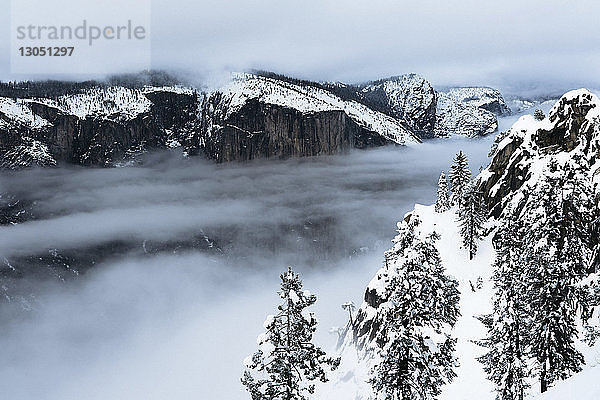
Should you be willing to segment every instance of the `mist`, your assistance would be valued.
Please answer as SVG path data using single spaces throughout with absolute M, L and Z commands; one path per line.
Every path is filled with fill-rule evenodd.
M 381 264 L 383 255 L 394 235 L 396 222 L 417 203 L 433 203 L 440 170 L 446 170 L 458 148 L 468 153 L 473 171 L 486 164 L 492 136 L 481 139 L 453 139 L 428 142 L 417 148 L 387 147 L 328 157 L 271 160 L 217 165 L 201 158 L 184 159 L 176 152 L 149 154 L 140 165 L 123 168 L 89 169 L 66 167 L 1 174 L 0 192 L 10 193 L 33 204 L 34 220 L 0 228 L 0 259 L 11 260 L 27 255 L 46 254 L 51 249 L 85 249 L 118 239 L 129 244 L 125 251 L 107 256 L 72 280 L 25 278 L 36 291 L 28 312 L 14 312 L 19 304 L 12 302 L 0 307 L 2 322 L 0 341 L 0 381 L 7 399 L 74 399 L 244 399 L 248 397 L 239 381 L 244 357 L 252 353 L 265 316 L 276 311 L 279 276 L 289 264 L 302 274 L 306 287 L 320 298 L 313 310 L 320 321 L 316 342 L 333 352 L 336 339 L 328 329 L 346 324 L 346 315 L 339 305 L 351 299 L 359 305 L 366 285 Z M 183 241 L 200 231 L 213 238 L 219 250 L 187 248 L 148 252 L 146 243 L 152 240 Z M 236 232 L 225 239 L 218 237 L 225 232 Z
M 211 0 L 181 0 L 177 1 L 153 0 L 152 5 L 152 68 L 187 73 L 199 82 L 207 82 L 222 73 L 258 68 L 270 70 L 307 79 L 358 82 L 411 72 L 420 73 L 437 85 L 485 85 L 518 87 L 527 84 L 559 86 L 562 91 L 579 86 L 600 86 L 597 72 L 600 68 L 600 32 L 597 28 L 598 3 L 591 0 L 573 2 L 536 0 L 525 2 L 513 0 L 493 3 L 472 0 L 454 1 L 395 2 L 387 0 L 359 1 L 312 0 L 299 2 L 284 2 L 273 0 L 254 2 L 235 0 L 226 2 Z M 8 29 L 0 32 L 0 79 L 37 78 L 9 73 Z M 1 13 L 0 24 L 9 26 L 9 13 Z M 68 15 L 69 10 L 61 10 L 61 14 Z M 116 70 L 106 74 L 125 72 Z

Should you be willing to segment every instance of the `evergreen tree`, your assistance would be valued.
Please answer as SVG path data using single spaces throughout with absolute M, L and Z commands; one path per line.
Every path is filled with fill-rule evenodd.
M 471 173 L 469 169 L 467 157 L 461 150 L 456 155 L 450 168 L 450 175 L 449 175 L 452 193 L 451 200 L 451 204 L 460 206 L 462 202 L 465 192 L 469 184 L 471 177 Z
M 477 191 L 473 184 L 464 190 L 463 200 L 458 209 L 458 219 L 460 226 L 460 231 L 463 241 L 463 246 L 469 251 L 469 259 L 472 260 L 477 251 L 477 243 L 481 240 L 483 233 L 483 225 L 487 218 L 487 212 L 484 205 L 482 193 Z
M 545 179 L 537 193 L 538 197 L 532 200 L 540 205 L 531 216 L 526 254 L 531 314 L 532 354 L 537 362 L 541 391 L 545 392 L 556 379 L 565 379 L 573 373 L 580 371 L 584 360 L 582 355 L 573 345 L 578 336 L 576 321 L 577 311 L 586 308 L 586 304 L 581 304 L 577 283 L 586 275 L 589 262 L 589 226 L 586 222 L 587 212 L 577 204 L 584 199 L 582 195 L 582 185 L 570 175 L 555 177 L 551 175 Z
M 533 115 L 535 119 L 540 121 L 544 119 L 545 117 L 545 116 L 544 112 L 540 109 L 536 109 Z
M 488 331 L 487 337 L 480 344 L 488 349 L 487 353 L 478 359 L 484 364 L 484 368 L 490 380 L 494 383 L 497 394 L 496 400 L 523 400 L 528 387 L 527 380 L 530 374 L 527 364 L 528 322 L 527 302 L 524 294 L 526 290 L 525 283 L 521 275 L 521 264 L 523 228 L 518 226 L 518 221 L 509 210 L 508 215 L 495 238 L 496 256 L 494 267 L 493 281 L 495 291 L 493 301 L 493 313 L 480 318 Z
M 440 237 L 433 232 L 425 241 L 420 240 L 412 233 L 403 238 L 397 254 L 389 255 L 396 258 L 388 259 L 388 268 L 395 270 L 393 277 L 386 288 L 388 301 L 382 309 L 381 319 L 383 326 L 376 339 L 380 347 L 381 362 L 372 370 L 373 376 L 370 382 L 378 396 L 383 396 L 387 399 L 410 400 L 433 399 L 440 394 L 442 385 L 456 377 L 452 367 L 457 363 L 454 354 L 456 340 L 451 337 L 449 332 L 459 316 L 458 303 L 459 299 L 458 284 L 455 280 L 446 276 L 434 242 Z M 416 222 L 410 221 L 413 228 Z
M 259 350 L 245 361 L 246 369 L 241 380 L 243 384 L 250 393 L 253 400 L 306 400 L 310 394 L 314 394 L 315 386 L 314 381 L 327 382 L 326 368 L 333 370 L 339 365 L 340 359 L 328 358 L 323 350 L 312 343 L 312 339 L 317 323 L 313 313 L 307 312 L 306 308 L 314 304 L 318 298 L 308 292 L 302 290 L 302 282 L 297 274 L 290 267 L 287 272 L 281 275 L 281 289 L 278 293 L 283 302 L 278 307 L 278 315 L 268 316 L 264 324 L 266 331 L 257 339 Z
M 448 183 L 444 171 L 442 171 L 439 178 L 438 185 L 437 196 L 437 200 L 435 206 L 435 212 L 441 213 L 447 211 L 450 207 L 449 196 Z

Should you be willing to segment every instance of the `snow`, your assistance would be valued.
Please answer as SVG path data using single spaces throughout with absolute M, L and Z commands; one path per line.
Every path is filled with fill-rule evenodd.
M 439 94 L 447 99 L 450 99 L 455 102 L 466 104 L 479 108 L 486 106 L 494 102 L 498 102 L 503 114 L 508 113 L 509 109 L 505 103 L 500 92 L 496 89 L 485 87 L 459 87 L 455 88 L 452 88 L 446 92 Z
M 464 102 L 450 94 L 444 93 L 439 93 L 438 98 L 435 131 L 435 136 L 440 137 L 446 137 L 456 135 L 462 135 L 472 137 L 479 135 L 486 135 L 495 132 L 498 128 L 498 124 L 497 117 L 491 112 L 475 105 L 469 102 Z
M 491 400 L 495 398 L 492 384 L 487 379 L 481 363 L 477 360 L 486 350 L 472 342 L 486 337 L 486 329 L 476 317 L 491 312 L 492 284 L 490 280 L 492 273 L 492 265 L 495 254 L 489 237 L 480 243 L 477 254 L 473 260 L 469 262 L 467 250 L 461 248 L 459 229 L 456 220 L 456 207 L 442 213 L 435 213 L 434 206 L 416 205 L 412 215 L 422 220 L 419 229 L 422 238 L 435 231 L 441 236 L 436 245 L 447 274 L 453 277 L 459 282 L 461 315 L 452 333 L 458 340 L 455 353 L 459 360 L 459 365 L 455 370 L 457 376 L 453 382 L 443 387 L 443 391 L 440 400 L 461 400 L 466 399 Z M 370 377 L 370 370 L 377 361 L 377 357 L 367 358 L 357 357 L 356 350 L 353 346 L 347 346 L 341 351 L 342 363 L 338 371 L 333 375 L 331 384 L 321 389 L 318 399 L 368 399 L 372 392 L 370 386 L 367 382 Z M 384 281 L 377 276 L 369 283 L 369 288 L 381 289 Z M 472 291 L 471 284 L 476 285 L 478 278 L 483 278 L 483 288 Z M 366 312 L 373 315 L 375 308 L 362 306 Z
M 0 129 L 9 129 L 9 121 L 3 120 L 2 115 L 4 115 L 8 120 L 13 121 L 33 129 L 40 129 L 51 125 L 48 121 L 34 114 L 28 106 L 25 100 L 18 99 L 18 100 L 0 97 Z
M 536 143 L 536 135 L 540 129 L 548 131 L 554 129 L 558 124 L 565 123 L 572 107 L 569 103 L 576 102 L 579 106 L 583 105 L 592 107 L 585 116 L 585 120 L 582 125 L 585 130 L 585 124 L 596 125 L 592 128 L 595 136 L 592 140 L 598 143 L 600 139 L 600 128 L 597 122 L 600 117 L 600 99 L 589 91 L 585 89 L 577 89 L 567 93 L 554 104 L 545 118 L 540 121 L 529 115 L 521 116 L 513 125 L 507 133 L 506 137 L 498 144 L 496 154 L 518 139 L 521 143 L 516 151 L 511 154 L 507 165 L 517 165 L 524 176 L 523 187 L 535 187 L 547 173 L 549 164 L 553 160 L 557 161 L 559 165 L 575 164 L 577 159 L 588 160 L 590 165 L 594 165 L 597 155 L 594 146 L 588 147 L 587 140 L 579 140 L 579 145 L 569 152 L 564 151 L 554 152 L 547 149 L 540 149 Z M 496 182 L 489 192 L 494 197 L 502 186 L 506 184 L 508 171 L 493 172 L 489 167 L 479 176 L 482 182 L 497 178 Z M 595 175 L 593 167 L 590 174 Z
M 482 365 L 477 359 L 485 353 L 485 349 L 473 343 L 486 337 L 486 329 L 476 317 L 492 312 L 491 300 L 493 295 L 492 269 L 495 253 L 491 243 L 491 234 L 480 242 L 478 252 L 473 260 L 469 261 L 466 250 L 461 248 L 459 229 L 456 222 L 456 208 L 437 214 L 432 206 L 416 205 L 411 215 L 421 220 L 419 232 L 423 238 L 429 233 L 434 231 L 441 236 L 436 245 L 447 273 L 459 282 L 461 315 L 454 328 L 452 335 L 458 339 L 455 353 L 459 360 L 459 364 L 455 370 L 457 377 L 443 388 L 439 400 L 494 400 L 496 395 L 493 390 L 493 384 L 488 380 Z M 365 400 L 371 398 L 372 392 L 369 382 L 371 369 L 378 361 L 377 356 L 358 354 L 354 346 L 346 346 L 341 350 L 342 362 L 339 369 L 332 376 L 331 383 L 319 388 L 317 399 L 348 399 Z M 583 371 L 564 381 L 559 381 L 543 395 L 536 393 L 535 386 L 527 398 L 533 400 L 563 400 L 569 398 L 575 398 L 579 400 L 597 400 L 600 395 L 600 344 L 591 347 L 579 342 L 578 346 L 585 356 L 586 364 Z M 378 288 L 383 285 L 383 280 L 377 276 L 369 283 L 369 288 Z M 371 317 L 375 313 L 375 308 L 362 306 Z M 482 288 L 477 288 L 476 284 L 480 277 L 482 281 Z
M 143 88 L 143 93 L 165 92 L 169 92 L 177 94 L 192 95 L 198 91 L 193 88 L 181 86 L 147 86 Z
M 126 87 L 115 86 L 105 88 L 99 87 L 86 90 L 82 93 L 62 96 L 57 99 L 38 99 L 33 101 L 55 107 L 66 113 L 74 115 L 81 119 L 89 117 L 100 117 L 107 118 L 113 116 L 120 120 L 127 120 L 132 119 L 143 113 L 148 112 L 152 106 L 152 102 L 145 96 L 143 90 L 124 88 Z
M 453 208 L 443 213 L 436 213 L 433 206 L 416 205 L 414 215 L 418 215 L 422 222 L 421 231 L 425 233 L 434 231 L 442 236 L 436 245 L 447 273 L 458 281 L 461 294 L 460 304 L 461 316 L 454 328 L 454 335 L 458 340 L 456 347 L 456 354 L 459 359 L 459 367 L 455 369 L 457 376 L 452 383 L 443 387 L 443 391 L 440 399 L 445 400 L 476 399 L 481 400 L 494 398 L 492 384 L 487 380 L 481 364 L 476 358 L 482 355 L 486 350 L 472 342 L 484 338 L 486 333 L 485 328 L 476 317 L 491 312 L 492 284 L 490 280 L 492 272 L 491 266 L 495 257 L 490 236 L 480 243 L 478 251 L 474 259 L 469 262 L 467 250 L 460 248 L 460 235 L 458 225 L 456 221 L 456 209 Z M 474 293 L 471 288 L 471 282 L 474 286 L 480 276 L 483 280 L 483 287 Z
M 591 367 L 586 368 L 581 372 L 564 381 L 558 383 L 552 387 L 545 393 L 530 398 L 533 400 L 564 400 L 568 399 L 585 400 L 596 400 L 600 398 L 600 366 L 596 365 Z
M 270 78 L 249 74 L 233 74 L 231 81 L 219 90 L 223 95 L 227 108 L 226 118 L 237 111 L 253 98 L 268 104 L 272 104 L 295 109 L 303 113 L 310 113 L 336 110 L 345 112 L 351 119 L 361 126 L 377 133 L 398 144 L 407 145 L 420 143 L 419 139 L 401 125 L 396 119 L 373 110 L 355 101 L 345 101 L 326 90 L 310 86 L 301 86 Z

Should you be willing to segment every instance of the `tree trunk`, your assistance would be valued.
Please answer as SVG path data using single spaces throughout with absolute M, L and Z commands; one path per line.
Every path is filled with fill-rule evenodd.
M 540 381 L 541 393 L 543 393 L 547 391 L 547 384 L 546 373 L 547 375 L 546 368 L 546 363 L 545 361 L 540 375 Z

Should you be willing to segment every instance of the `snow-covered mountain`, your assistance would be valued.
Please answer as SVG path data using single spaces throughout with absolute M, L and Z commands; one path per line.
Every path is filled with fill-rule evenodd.
M 76 92 L 46 97 L 0 98 L 0 167 L 12 169 L 26 167 L 31 165 L 50 166 L 63 162 L 87 165 L 109 165 L 127 158 L 132 154 L 148 149 L 169 147 L 174 141 L 178 146 L 191 147 L 189 137 L 191 123 L 196 120 L 198 97 L 195 91 L 176 87 L 154 88 L 127 88 L 119 86 L 99 86 L 81 89 Z
M 218 162 L 270 157 L 309 156 L 335 154 L 353 148 L 363 148 L 388 144 L 413 145 L 427 137 L 458 135 L 476 136 L 493 132 L 497 127 L 496 115 L 506 113 L 506 106 L 499 92 L 488 88 L 463 88 L 437 93 L 427 80 L 413 73 L 358 85 L 303 81 L 269 73 L 234 74 L 227 83 L 211 92 L 199 93 L 194 89 L 175 86 L 123 86 L 89 82 L 79 83 L 30 83 L 2 84 L 0 100 L 0 163 L 3 168 L 20 168 L 33 165 L 50 166 L 63 162 L 87 165 L 118 165 L 147 150 L 180 147 L 189 155 L 203 153 Z
M 497 116 L 509 114 L 510 110 L 506 104 L 500 92 L 495 89 L 483 87 L 463 87 L 461 88 L 452 88 L 446 91 L 439 92 L 438 96 L 435 135 L 439 137 L 462 135 L 473 137 L 485 135 L 495 132 L 498 128 Z
M 510 217 L 523 224 L 528 247 L 523 250 L 535 252 L 553 242 L 582 240 L 586 249 L 576 246 L 584 262 L 576 276 L 557 276 L 584 299 L 579 306 L 587 311 L 569 327 L 575 329 L 570 339 L 584 362 L 581 367 L 567 367 L 563 375 L 555 375 L 547 392 L 539 394 L 540 365 L 534 356 L 528 355 L 529 374 L 526 380 L 531 387 L 525 398 L 546 399 L 562 399 L 572 395 L 583 400 L 598 399 L 600 390 L 595 379 L 600 361 L 599 344 L 589 340 L 589 332 L 600 327 L 600 279 L 598 275 L 600 264 L 599 222 L 600 174 L 600 99 L 584 88 L 566 93 L 543 119 L 526 116 L 520 118 L 509 131 L 498 136 L 492 150 L 492 160 L 489 166 L 474 180 L 488 202 L 491 214 L 483 230 L 487 232 L 474 259 L 470 261 L 466 251 L 456 242 L 461 236 L 455 208 L 437 213 L 432 206 L 417 205 L 398 225 L 398 233 L 380 269 L 367 287 L 363 303 L 356 314 L 353 326 L 348 326 L 341 351 L 342 363 L 333 385 L 322 390 L 321 399 L 336 396 L 340 398 L 371 399 L 376 397 L 369 381 L 373 375 L 373 368 L 381 362 L 380 349 L 393 337 L 389 332 L 387 310 L 397 301 L 389 294 L 398 289 L 398 277 L 406 273 L 406 266 L 418 251 L 406 244 L 419 240 L 425 242 L 434 233 L 440 236 L 435 245 L 446 274 L 459 282 L 461 316 L 452 329 L 444 328 L 446 333 L 457 340 L 454 355 L 459 358 L 454 370 L 457 376 L 451 381 L 442 382 L 440 400 L 472 399 L 491 400 L 496 398 L 493 383 L 489 380 L 481 358 L 487 351 L 481 344 L 488 332 L 481 317 L 496 312 L 494 307 L 505 304 L 495 298 L 500 284 L 495 262 L 500 244 L 497 232 L 506 228 Z M 558 226 L 555 237 L 543 237 L 538 243 L 534 230 L 541 232 L 554 222 Z M 439 338 L 440 330 L 429 335 L 429 351 L 436 352 L 444 346 Z M 526 301 L 535 301 L 535 291 L 529 288 L 533 283 L 525 281 Z M 544 213 L 553 203 L 562 217 L 555 217 Z M 544 197 L 550 182 L 564 182 L 560 187 L 550 187 L 553 195 Z M 584 239 L 560 237 L 570 230 Z M 532 329 L 544 321 L 527 322 Z M 558 250 L 550 248 L 550 252 L 559 258 Z M 513 281 L 527 278 L 512 276 Z M 405 288 L 406 293 L 411 293 L 411 287 Z M 504 376 L 501 370 L 498 375 L 500 380 Z M 525 269 L 525 265 L 520 265 L 518 271 Z M 518 253 L 516 257 L 529 257 Z M 553 196 L 562 191 L 563 196 Z M 577 216 L 565 223 L 573 215 Z

